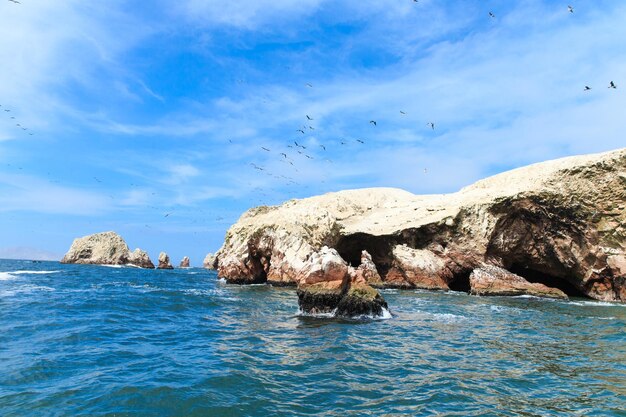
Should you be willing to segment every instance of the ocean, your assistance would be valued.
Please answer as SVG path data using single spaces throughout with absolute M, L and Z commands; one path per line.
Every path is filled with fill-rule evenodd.
M 523 416 L 626 416 L 626 305 L 579 299 L 556 301 L 525 297 L 474 297 L 464 293 L 382 290 L 393 317 L 379 320 L 345 320 L 300 316 L 294 288 L 230 285 L 218 280 L 214 272 L 195 268 L 164 271 L 4 260 L 0 261 L 0 416 Z

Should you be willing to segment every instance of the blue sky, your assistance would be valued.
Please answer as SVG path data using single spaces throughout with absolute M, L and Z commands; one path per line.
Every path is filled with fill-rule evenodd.
M 198 266 L 206 253 L 220 248 L 226 229 L 248 208 L 342 189 L 381 186 L 403 188 L 416 193 L 452 192 L 480 178 L 529 163 L 576 154 L 604 151 L 626 146 L 626 46 L 626 3 L 617 1 L 548 1 L 320 0 L 192 0 L 139 2 L 111 0 L 105 2 L 21 0 L 21 4 L 0 0 L 0 26 L 0 256 L 52 254 L 61 257 L 75 237 L 114 229 L 132 246 L 146 249 L 153 259 L 164 249 L 176 264 L 186 254 Z M 606 88 L 614 80 L 618 89 Z

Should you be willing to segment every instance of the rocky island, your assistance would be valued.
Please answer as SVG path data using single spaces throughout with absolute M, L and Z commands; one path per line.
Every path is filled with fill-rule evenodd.
M 109 231 L 90 235 L 75 239 L 72 244 L 69 250 L 61 261 L 61 263 L 74 264 L 126 265 L 134 266 L 144 268 L 154 269 L 154 265 L 146 252 L 140 249 L 131 252 L 123 238 L 113 231 Z
M 439 290 L 459 290 L 478 295 L 530 295 L 552 297 L 582 296 L 598 300 L 626 302 L 626 148 L 612 152 L 565 158 L 527 166 L 484 179 L 455 193 L 439 195 L 416 195 L 399 189 L 377 188 L 344 191 L 298 200 L 290 200 L 279 206 L 251 208 L 229 229 L 213 263 L 220 277 L 237 284 L 268 283 L 276 285 L 296 285 L 301 308 L 307 312 L 337 312 L 348 315 L 370 312 L 379 314 L 385 302 L 373 287 L 416 288 Z

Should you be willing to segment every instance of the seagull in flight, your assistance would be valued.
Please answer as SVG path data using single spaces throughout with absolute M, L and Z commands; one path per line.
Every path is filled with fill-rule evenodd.
M 15 0 L 7 0 L 16 4 L 21 4 L 19 1 Z
M 305 134 L 305 131 L 302 129 L 298 129 L 297 131 L 303 133 L 301 134 Z
M 321 148 L 325 151 L 326 151 L 326 149 L 325 145 L 320 145 Z
M 567 6 L 569 13 L 573 13 L 574 12 L 574 8 L 570 5 Z
M 489 17 L 491 18 L 495 18 L 495 14 L 494 13 L 490 11 L 489 13 Z
M 612 81 L 611 80 L 608 88 L 611 88 L 616 89 L 616 86 L 614 82 Z
M 432 128 L 433 131 L 435 128 L 435 124 L 433 122 L 430 122 L 426 124 Z
M 590 87 L 586 85 L 584 88 L 584 91 L 588 91 L 591 90 L 591 87 Z
M 261 149 L 262 149 L 269 152 L 271 150 L 265 147 L 261 147 Z
M 287 158 L 287 154 L 285 153 L 281 153 L 279 154 L 285 157 L 283 158 Z
M 401 111 L 399 112 L 403 115 L 405 115 L 407 114 L 403 111 Z
M 356 139 L 356 141 L 362 144 L 366 143 L 363 141 L 364 140 Z
M 306 118 L 309 120 L 315 120 L 312 118 L 308 115 L 306 115 Z
M 373 126 L 377 126 L 377 122 L 374 120 L 370 120 L 369 123 L 375 125 Z

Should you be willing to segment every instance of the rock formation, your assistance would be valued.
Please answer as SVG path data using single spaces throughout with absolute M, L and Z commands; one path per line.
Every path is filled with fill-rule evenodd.
M 159 263 L 158 264 L 157 269 L 173 269 L 173 266 L 171 265 L 169 256 L 165 252 L 161 252 L 159 255 L 158 259 Z
M 189 257 L 185 256 L 181 261 L 179 267 L 182 268 L 189 268 L 190 266 L 190 261 Z
M 212 270 L 216 269 L 216 260 L 217 260 L 215 255 L 211 253 L 208 253 L 204 259 L 203 263 L 203 267 L 206 269 Z
M 387 304 L 377 291 L 367 284 L 363 274 L 359 274 L 343 260 L 335 250 L 325 246 L 318 252 L 313 253 L 296 277 L 298 287 L 297 292 L 300 307 L 303 312 L 309 314 L 332 314 L 343 317 L 366 316 L 382 316 Z
M 545 285 L 538 283 L 530 283 L 525 279 L 502 268 L 490 265 L 484 265 L 484 266 L 474 269 L 470 275 L 470 280 L 471 294 L 487 296 L 502 296 L 531 295 L 541 297 L 564 299 L 568 298 L 564 292 L 556 288 L 551 288 Z
M 123 238 L 114 232 L 110 231 L 108 232 L 98 233 L 80 238 L 74 240 L 69 250 L 61 261 L 61 263 L 74 264 L 91 264 L 114 265 L 130 265 L 145 268 L 153 269 L 154 265 L 150 259 L 147 253 L 137 248 L 131 253 Z
M 217 254 L 218 275 L 230 282 L 242 284 L 264 282 L 295 285 L 311 258 L 325 246 L 334 249 L 350 266 L 373 270 L 361 254 L 366 250 L 383 284 L 372 285 L 409 288 L 449 289 L 488 294 L 494 286 L 487 282 L 504 280 L 524 293 L 536 293 L 538 287 L 514 284 L 513 275 L 520 277 L 529 283 L 560 289 L 568 294 L 609 301 L 626 301 L 626 149 L 600 154 L 565 158 L 520 168 L 485 179 L 452 194 L 418 196 L 402 190 L 385 188 L 351 190 L 286 202 L 279 206 L 254 208 L 246 212 L 227 232 L 224 244 Z M 513 274 L 494 273 L 488 266 L 498 267 Z

